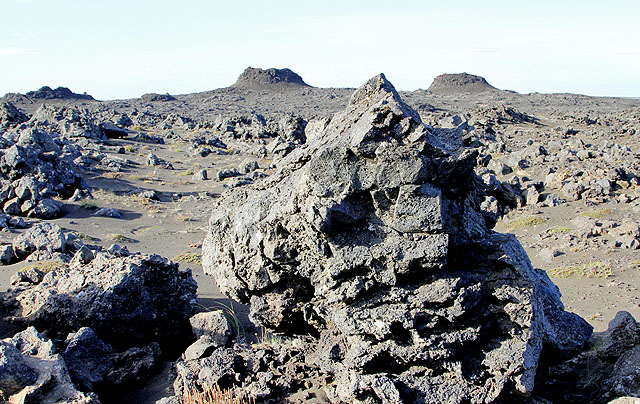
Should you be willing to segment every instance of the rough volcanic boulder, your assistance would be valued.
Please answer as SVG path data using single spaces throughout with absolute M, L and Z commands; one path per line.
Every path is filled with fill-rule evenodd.
M 118 349 L 147 345 L 152 342 L 159 342 L 163 348 L 172 351 L 186 347 L 192 338 L 191 327 L 189 322 L 197 286 L 189 271 L 181 271 L 176 264 L 160 256 L 136 254 L 122 257 L 99 252 L 91 262 L 86 264 L 74 259 L 70 265 L 54 270 L 32 280 L 17 282 L 8 291 L 4 301 L 15 308 L 14 321 L 35 326 L 50 337 L 63 339 L 70 333 L 85 327 L 91 327 L 103 341 Z
M 0 341 L 0 350 L 3 354 L 0 358 L 0 400 L 5 400 L 13 404 L 29 404 L 33 403 L 46 404 L 62 403 L 85 404 L 100 404 L 98 397 L 93 393 L 84 393 L 77 390 L 71 379 L 66 363 L 51 340 L 40 334 L 35 328 L 31 327 L 10 338 Z
M 608 328 L 605 332 L 594 334 L 587 349 L 574 357 L 540 372 L 538 383 L 545 398 L 555 403 L 567 402 L 604 403 L 618 397 L 631 396 L 640 397 L 640 325 L 629 312 L 622 311 L 617 313 L 614 319 L 610 321 Z
M 281 69 L 272 68 L 264 69 L 248 67 L 238 78 L 236 82 L 232 87 L 236 88 L 251 89 L 257 90 L 262 89 L 276 88 L 281 89 L 290 88 L 311 87 L 305 83 L 302 77 L 287 68 Z
M 95 391 L 103 395 L 112 393 L 114 388 L 125 388 L 134 386 L 151 375 L 160 363 L 160 349 L 157 343 L 153 343 L 143 348 L 135 347 L 121 353 L 115 352 L 111 346 L 103 342 L 91 328 L 84 327 L 74 333 L 69 334 L 65 342 L 66 347 L 62 355 L 66 363 L 73 382 L 84 391 Z
M 0 106 L 0 133 L 9 128 L 14 127 L 20 124 L 25 122 L 29 119 L 23 112 L 18 109 L 11 103 L 2 103 Z
M 477 153 L 460 150 L 445 151 L 444 145 L 422 123 L 417 113 L 404 103 L 383 74 L 372 78 L 353 94 L 345 111 L 334 116 L 324 131 L 280 162 L 277 172 L 264 181 L 232 191 L 220 199 L 212 215 L 203 248 L 203 271 L 214 276 L 223 293 L 251 305 L 251 318 L 268 329 L 291 336 L 311 335 L 309 360 L 334 379 L 326 391 L 333 402 L 364 403 L 439 403 L 492 402 L 514 395 L 513 399 L 533 391 L 537 365 L 543 351 L 561 357 L 580 349 L 593 330 L 582 318 L 564 311 L 557 288 L 542 271 L 533 269 L 525 252 L 514 236 L 489 231 L 479 207 L 484 199 L 473 170 Z
M 496 91 L 499 90 L 489 84 L 483 77 L 466 73 L 457 73 L 455 74 L 443 74 L 436 77 L 428 89 L 430 91 L 439 94 L 453 94 L 470 93 L 475 94 L 490 91 Z

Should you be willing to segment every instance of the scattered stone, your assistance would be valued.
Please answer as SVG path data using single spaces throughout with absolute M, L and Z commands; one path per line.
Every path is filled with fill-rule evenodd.
M 147 165 L 152 166 L 161 166 L 161 167 L 166 169 L 173 170 L 174 169 L 171 163 L 165 160 L 161 159 L 153 153 L 149 153 L 148 157 L 147 158 Z
M 144 132 L 140 132 L 135 135 L 132 139 L 132 140 L 146 143 L 157 144 L 165 144 L 165 142 L 163 138 L 158 136 L 152 135 L 150 135 Z
M 145 198 L 151 200 L 159 201 L 160 197 L 158 193 L 154 190 L 148 190 L 140 192 L 137 195 L 142 198 Z
M 208 173 L 206 169 L 201 169 L 192 175 L 191 179 L 195 182 L 201 181 L 208 180 Z
M 0 245 L 0 262 L 4 265 L 8 265 L 16 261 L 16 256 L 14 252 L 13 246 L 9 244 L 10 245 Z
M 122 214 L 116 209 L 114 208 L 102 208 L 100 209 L 94 213 L 94 216 L 98 216 L 116 218 L 122 218 Z
M 193 333 L 197 339 L 198 338 L 205 336 L 212 338 L 214 344 L 218 347 L 224 347 L 229 343 L 234 333 L 223 311 L 221 310 L 215 310 L 211 311 L 199 313 L 191 317 L 190 321 Z
M 546 262 L 550 262 L 555 258 L 561 255 L 563 255 L 563 253 L 555 248 L 550 247 L 548 248 L 544 248 L 540 250 L 539 254 L 538 254 L 541 259 Z
M 243 174 L 247 174 L 254 171 L 259 169 L 259 166 L 257 161 L 253 160 L 244 160 L 240 165 L 240 172 Z
M 127 257 L 131 254 L 126 246 L 121 246 L 117 244 L 112 244 L 107 250 L 108 253 L 114 256 L 119 257 Z
M 107 138 L 124 138 L 128 136 L 128 130 L 117 126 L 111 122 L 104 122 L 99 124 L 99 128 L 104 134 Z
M 217 181 L 222 181 L 227 178 L 235 177 L 240 175 L 240 172 L 235 168 L 231 169 L 223 169 L 218 171 L 215 177 L 219 180 Z

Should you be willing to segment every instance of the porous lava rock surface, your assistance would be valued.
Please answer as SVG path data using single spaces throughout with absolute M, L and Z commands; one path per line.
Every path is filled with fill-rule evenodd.
M 513 235 L 491 232 L 480 207 L 485 195 L 473 170 L 477 153 L 445 146 L 421 121 L 417 113 L 402 101 L 391 83 L 382 74 L 372 78 L 353 94 L 344 112 L 336 114 L 321 133 L 280 161 L 276 173 L 263 181 L 231 191 L 221 198 L 212 215 L 203 247 L 203 271 L 214 276 L 223 293 L 251 306 L 251 319 L 269 330 L 291 336 L 311 336 L 306 359 L 332 378 L 326 392 L 333 402 L 366 403 L 436 403 L 493 402 L 510 397 L 516 400 L 532 391 L 541 354 L 563 357 L 580 350 L 593 330 L 582 318 L 564 311 L 558 290 L 543 271 L 534 269 L 521 245 Z
M 192 304 L 195 300 L 197 285 L 189 270 L 180 270 L 178 265 L 158 255 L 133 254 L 126 256 L 116 256 L 106 252 L 98 252 L 90 262 L 84 264 L 82 259 L 73 260 L 68 266 L 45 273 L 37 270 L 32 270 L 29 276 L 16 277 L 4 298 L 5 304 L 14 310 L 12 321 L 35 327 L 51 338 L 64 338 L 83 327 L 91 327 L 103 341 L 121 349 L 157 342 L 167 351 L 183 349 L 192 337 L 189 319 L 193 312 Z

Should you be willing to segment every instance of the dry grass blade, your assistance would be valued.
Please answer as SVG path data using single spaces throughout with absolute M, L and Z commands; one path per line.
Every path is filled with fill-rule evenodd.
M 255 404 L 255 399 L 245 392 L 237 388 L 229 389 L 221 389 L 217 384 L 212 387 L 207 386 L 202 392 L 194 391 L 186 391 L 181 400 L 180 399 L 181 404 Z

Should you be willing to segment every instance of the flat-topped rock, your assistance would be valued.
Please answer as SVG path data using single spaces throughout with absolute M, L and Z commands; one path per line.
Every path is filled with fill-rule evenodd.
M 310 87 L 300 76 L 288 68 L 280 69 L 272 68 L 264 69 L 248 67 L 239 77 L 235 84 L 231 87 L 237 88 L 252 89 L 282 89 L 287 88 Z
M 498 89 L 489 84 L 483 77 L 466 73 L 459 73 L 455 74 L 443 74 L 436 77 L 428 89 L 430 91 L 434 93 L 447 95 L 461 93 L 467 93 L 476 94 L 489 91 L 498 91 Z

